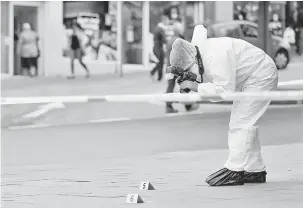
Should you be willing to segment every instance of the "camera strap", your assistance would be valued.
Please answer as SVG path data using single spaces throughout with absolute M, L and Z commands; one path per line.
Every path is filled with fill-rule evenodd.
M 203 80 L 204 68 L 200 52 L 198 47 L 196 45 L 195 47 L 197 51 L 197 55 L 196 56 L 198 64 L 199 69 L 199 73 L 201 77 L 201 83 L 203 83 Z

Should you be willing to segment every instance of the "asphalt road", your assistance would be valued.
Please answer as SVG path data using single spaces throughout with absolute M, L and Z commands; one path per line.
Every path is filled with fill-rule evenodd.
M 303 107 L 293 107 L 290 108 L 269 109 L 265 115 L 260 128 L 261 142 L 266 149 L 264 156 L 269 165 L 270 178 L 266 186 L 259 185 L 213 189 L 207 187 L 203 181 L 205 177 L 213 171 L 223 166 L 227 156 L 227 133 L 229 116 L 229 112 L 208 113 L 197 115 L 102 123 L 13 130 L 2 129 L 2 194 L 3 204 L 5 208 L 75 207 L 134 207 L 139 205 L 130 205 L 125 203 L 126 194 L 139 193 L 145 201 L 144 207 L 186 207 L 190 206 L 225 207 L 258 207 L 299 207 L 302 202 L 302 186 L 303 182 L 302 163 L 299 156 L 303 141 L 302 135 Z M 156 187 L 157 191 L 145 192 L 139 191 L 140 181 L 150 180 Z M 271 145 L 283 146 L 279 148 Z
M 214 114 L 214 113 L 165 118 L 114 122 L 95 124 L 88 124 L 30 129 L 10 130 L 2 129 L 2 165 L 24 165 L 54 163 L 68 163 L 78 161 L 97 161 L 103 158 L 124 157 L 146 155 L 162 152 L 199 150 L 227 148 L 227 135 L 229 116 L 229 112 L 221 112 Z M 291 108 L 269 109 L 265 115 L 260 128 L 261 139 L 262 145 L 276 145 L 303 142 L 303 132 L 302 128 L 303 120 L 303 107 L 295 107 Z

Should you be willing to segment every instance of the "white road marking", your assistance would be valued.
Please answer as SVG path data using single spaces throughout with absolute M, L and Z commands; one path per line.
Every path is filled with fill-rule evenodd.
M 27 129 L 40 128 L 49 127 L 52 125 L 48 124 L 34 124 L 36 125 L 32 125 L 16 126 L 12 126 L 8 127 L 8 129 L 13 130 L 23 129 Z
M 221 112 L 225 111 L 230 111 L 231 107 L 231 105 L 225 105 L 221 107 L 223 108 L 219 108 L 219 106 L 213 106 L 218 108 L 211 111 L 207 111 L 207 110 L 203 111 L 183 112 L 169 114 L 165 114 L 160 116 L 154 116 L 142 118 L 134 118 L 126 117 L 114 118 L 104 119 L 94 120 L 90 120 L 86 122 L 79 122 L 63 124 L 40 124 L 32 125 L 16 126 L 12 126 L 8 127 L 8 129 L 13 130 L 24 129 L 43 128 L 47 127 L 66 126 L 78 125 L 89 124 L 108 123 L 112 122 L 131 121 L 141 121 L 157 119 L 161 119 L 169 117 L 179 117 L 186 116 L 199 115 L 211 113 Z M 271 109 L 276 109 L 283 108 L 283 109 L 287 108 L 298 107 L 299 105 L 294 104 L 292 105 L 270 106 L 268 107 Z M 203 105 L 201 105 L 200 108 L 203 108 Z M 206 106 L 211 108 L 211 105 Z
M 124 121 L 128 121 L 132 119 L 128 117 L 122 117 L 120 118 L 113 118 L 105 119 L 91 120 L 87 122 L 90 123 L 106 123 L 111 122 Z
M 39 106 L 37 110 L 28 114 L 24 115 L 23 118 L 35 118 L 40 116 L 44 114 L 53 109 L 56 109 L 65 108 L 65 107 L 63 103 L 50 103 L 50 104 Z

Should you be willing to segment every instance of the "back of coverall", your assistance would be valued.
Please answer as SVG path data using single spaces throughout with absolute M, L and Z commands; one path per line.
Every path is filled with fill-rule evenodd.
M 220 93 L 228 91 L 247 92 L 272 91 L 276 90 L 278 82 L 278 75 L 275 63 L 264 51 L 243 40 L 225 37 L 221 38 L 213 38 L 207 39 L 207 30 L 200 25 L 195 28 L 192 40 L 192 44 L 199 48 L 203 62 L 206 76 L 212 80 L 212 82 L 199 84 L 198 89 L 198 93 Z M 271 101 L 261 101 L 248 98 L 240 101 L 234 101 L 231 112 L 228 135 L 229 155 L 227 162 L 225 163 L 225 167 L 233 171 L 259 172 L 265 170 L 265 165 L 262 159 L 258 128 L 259 122 L 269 105 Z

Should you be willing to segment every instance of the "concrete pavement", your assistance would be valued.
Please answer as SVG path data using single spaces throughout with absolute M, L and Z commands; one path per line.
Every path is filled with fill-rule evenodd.
M 167 118 L 138 121 L 130 121 L 72 126 L 51 127 L 39 129 L 7 130 L 3 128 L 2 137 L 3 150 L 2 155 L 2 194 L 3 205 L 8 208 L 23 207 L 59 207 L 135 207 L 139 206 L 150 207 L 235 207 L 301 207 L 303 200 L 303 164 L 301 153 L 303 146 L 302 130 L 303 116 L 302 108 L 297 107 L 288 109 L 270 109 L 266 114 L 261 124 L 260 132 L 264 158 L 268 168 L 268 182 L 264 184 L 252 184 L 235 187 L 208 187 L 204 182 L 205 178 L 214 171 L 222 167 L 227 157 L 227 142 L 226 138 L 228 126 L 229 112 L 223 112 L 214 114 L 192 115 L 175 118 Z M 124 202 L 128 193 L 139 193 L 146 203 L 139 205 L 135 204 L 131 205 Z M 157 190 L 153 191 L 139 191 L 140 182 L 150 180 Z
M 303 164 L 300 153 L 303 147 L 303 143 L 288 145 L 263 147 L 263 153 L 267 166 L 268 175 L 266 184 L 248 184 L 238 187 L 208 187 L 204 181 L 207 176 L 222 166 L 228 155 L 227 150 L 217 150 L 190 152 L 173 152 L 144 157 L 137 157 L 108 161 L 100 160 L 100 164 L 87 162 L 76 166 L 69 164 L 61 164 L 15 167 L 6 167 L 6 171 L 11 173 L 3 176 L 3 206 L 9 208 L 28 207 L 32 208 L 39 207 L 55 208 L 72 207 L 76 208 L 89 207 L 142 207 L 212 207 L 217 208 L 222 207 L 268 207 L 283 208 L 287 207 L 300 208 L 303 202 Z M 142 205 L 130 205 L 125 203 L 127 194 L 138 193 L 146 202 Z M 152 191 L 139 191 L 140 182 L 148 180 L 155 186 L 156 190 Z

